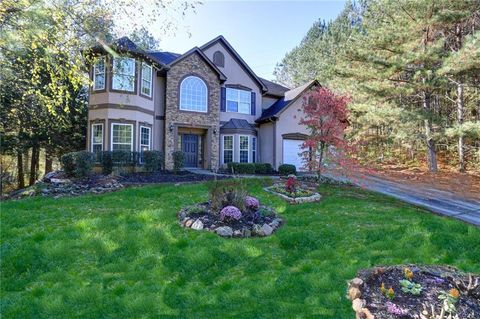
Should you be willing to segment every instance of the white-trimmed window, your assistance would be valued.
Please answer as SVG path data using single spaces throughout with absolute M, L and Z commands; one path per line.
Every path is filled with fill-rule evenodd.
M 99 90 L 104 90 L 105 88 L 106 73 L 105 70 L 105 57 L 98 57 L 93 66 L 93 89 L 94 91 Z
M 91 150 L 93 153 L 97 153 L 103 151 L 103 123 L 96 123 L 91 125 Z
M 252 158 L 251 162 L 254 163 L 256 162 L 257 146 L 257 138 L 252 136 L 251 141 L 251 153 Z
M 207 87 L 204 81 L 198 77 L 194 76 L 188 76 L 181 82 L 180 89 L 180 110 L 192 111 L 199 112 L 207 112 Z
M 244 163 L 248 163 L 249 161 L 249 136 L 244 135 L 240 135 L 239 138 L 239 153 L 240 159 L 239 157 L 239 162 Z
M 135 59 L 131 58 L 123 57 L 118 57 L 113 59 L 112 80 L 112 89 L 130 92 L 134 92 L 135 88 Z
M 140 126 L 140 150 L 141 152 L 150 150 L 151 140 L 151 128 L 149 127 L 144 126 Z
M 234 139 L 233 135 L 223 135 L 223 163 L 226 164 L 232 162 L 233 162 Z
M 251 114 L 251 92 L 249 91 L 237 89 L 230 88 L 226 88 L 226 112 L 234 112 L 238 113 Z
M 120 150 L 121 151 L 133 151 L 133 124 L 113 123 L 111 130 L 111 150 L 114 151 Z
M 142 63 L 141 82 L 141 94 L 145 95 L 149 97 L 152 97 L 152 77 L 153 71 L 151 66 L 145 63 Z

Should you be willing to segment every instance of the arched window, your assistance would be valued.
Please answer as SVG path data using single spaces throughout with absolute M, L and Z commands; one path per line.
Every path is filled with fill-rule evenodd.
M 223 53 L 219 51 L 216 51 L 213 56 L 213 63 L 218 66 L 223 67 L 224 67 L 225 63 L 225 59 Z
M 192 111 L 199 112 L 207 112 L 207 87 L 204 81 L 198 77 L 194 76 L 188 76 L 181 82 L 180 89 L 180 110 Z

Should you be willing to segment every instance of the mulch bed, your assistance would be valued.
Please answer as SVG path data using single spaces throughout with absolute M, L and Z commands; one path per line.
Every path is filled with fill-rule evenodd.
M 211 175 L 204 175 L 196 174 L 186 171 L 181 171 L 176 174 L 172 172 L 168 171 L 162 171 L 153 173 L 141 172 L 133 173 L 119 177 L 119 181 L 126 185 L 127 184 L 144 184 L 167 183 L 199 182 L 214 180 L 215 176 Z M 217 180 L 231 178 L 226 176 L 216 176 Z
M 365 313 L 371 314 L 376 318 L 385 318 L 389 319 L 400 318 L 437 318 L 432 316 L 432 306 L 437 316 L 441 313 L 443 302 L 439 297 L 442 292 L 448 292 L 456 288 L 460 294 L 455 305 L 455 314 L 460 318 L 480 318 L 480 280 L 478 275 L 471 275 L 463 273 L 452 267 L 432 266 L 400 265 L 402 266 L 378 267 L 360 271 L 357 278 L 350 282 L 349 296 L 353 301 L 353 306 L 369 310 Z M 405 267 L 413 271 L 412 281 L 421 285 L 422 289 L 420 295 L 416 296 L 402 291 L 399 281 L 405 279 Z M 382 282 L 386 289 L 393 288 L 395 297 L 391 300 L 381 292 Z M 393 304 L 400 309 L 401 314 L 395 314 L 388 310 L 388 306 Z M 359 291 L 354 290 L 355 282 L 363 282 L 357 287 Z M 445 319 L 449 315 L 445 314 Z

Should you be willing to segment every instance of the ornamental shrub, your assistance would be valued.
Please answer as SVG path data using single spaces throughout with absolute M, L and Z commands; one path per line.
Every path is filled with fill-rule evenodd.
M 255 164 L 253 163 L 242 163 L 232 162 L 227 164 L 228 169 L 230 173 L 237 174 L 255 174 Z
M 278 170 L 279 174 L 283 176 L 287 176 L 291 174 L 296 175 L 296 168 L 294 165 L 288 164 L 283 164 L 279 166 Z
M 173 159 L 173 169 L 175 173 L 176 173 L 182 169 L 184 167 L 185 157 L 184 153 L 181 151 L 176 151 L 172 153 Z
M 144 151 L 143 154 L 144 166 L 146 171 L 149 172 L 154 172 L 162 170 L 164 167 L 164 153 L 160 151 Z
M 102 172 L 104 175 L 108 175 L 112 173 L 113 169 L 113 163 L 112 156 L 112 152 L 108 151 L 102 151 L 100 154 L 100 162 L 102 170 Z
M 62 155 L 60 159 L 61 165 L 65 173 L 69 176 L 74 176 L 75 166 L 75 152 L 71 152 L 63 155 Z
M 236 207 L 234 206 L 225 206 L 220 212 L 220 218 L 222 221 L 235 220 L 237 221 L 241 219 L 242 215 L 241 211 Z
M 76 177 L 84 177 L 90 174 L 91 171 L 95 160 L 95 154 L 91 152 L 85 151 L 78 151 L 80 152 L 76 152 L 74 156 L 75 160 L 75 168 L 74 172 Z
M 271 164 L 269 163 L 255 163 L 254 165 L 256 174 L 270 174 L 274 172 L 274 171 Z
M 248 194 L 241 180 L 239 179 L 232 179 L 234 180 L 222 181 L 216 181 L 210 184 L 209 183 L 210 202 L 213 213 L 218 213 L 222 209 L 227 206 L 234 206 L 241 210 L 241 211 L 245 211 L 245 199 Z
M 259 200 L 254 197 L 250 196 L 246 196 L 245 199 L 245 207 L 250 210 L 254 211 L 258 210 L 260 205 Z

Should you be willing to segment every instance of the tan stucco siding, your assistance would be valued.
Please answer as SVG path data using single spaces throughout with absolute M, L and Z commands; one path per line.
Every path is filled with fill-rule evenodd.
M 260 125 L 258 137 L 259 151 L 259 162 L 265 163 L 269 163 L 274 167 L 274 155 L 275 123 L 267 123 Z
M 275 167 L 278 168 L 278 166 L 282 164 L 283 158 L 283 139 L 282 135 L 287 134 L 297 133 L 309 135 L 306 125 L 300 125 L 299 122 L 303 116 L 303 112 L 298 110 L 302 108 L 303 99 L 300 97 L 291 105 L 285 110 L 281 114 L 278 119 L 276 123 L 276 127 L 275 156 Z
M 261 90 L 258 83 L 251 78 L 251 77 L 222 44 L 216 43 L 204 51 L 205 55 L 211 60 L 213 61 L 213 54 L 217 51 L 222 52 L 225 58 L 225 66 L 218 68 L 226 75 L 227 79 L 223 85 L 233 85 L 238 84 L 249 88 L 256 93 L 256 114 L 255 116 L 247 114 L 226 112 L 220 112 L 220 121 L 229 121 L 231 118 L 244 119 L 252 123 L 261 115 L 262 105 L 262 101 Z

